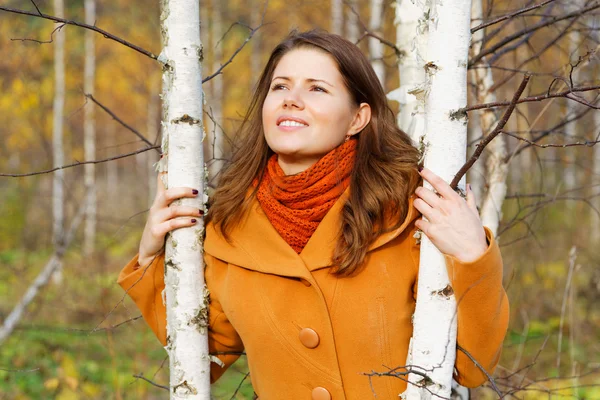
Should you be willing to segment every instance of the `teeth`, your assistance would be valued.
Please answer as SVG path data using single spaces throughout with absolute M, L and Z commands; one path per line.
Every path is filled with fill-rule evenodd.
M 282 122 L 281 121 L 280 126 L 287 126 L 291 127 L 295 126 L 300 127 L 306 126 L 307 125 L 294 121 L 286 120 Z

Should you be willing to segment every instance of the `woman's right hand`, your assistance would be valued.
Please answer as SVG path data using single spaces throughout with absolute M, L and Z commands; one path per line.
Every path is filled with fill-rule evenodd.
M 196 224 L 197 219 L 203 215 L 202 210 L 196 207 L 180 205 L 175 206 L 170 206 L 172 202 L 178 199 L 187 197 L 194 198 L 198 196 L 198 190 L 192 188 L 182 187 L 174 187 L 165 189 L 160 175 L 167 172 L 158 173 L 157 182 L 157 191 L 153 204 L 150 209 L 149 213 L 140 243 L 139 249 L 138 264 L 143 267 L 147 266 L 159 252 L 163 248 L 166 234 L 174 229 L 192 226 Z

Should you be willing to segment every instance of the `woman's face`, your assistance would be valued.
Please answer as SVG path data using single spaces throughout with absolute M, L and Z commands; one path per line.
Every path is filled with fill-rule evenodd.
M 354 105 L 335 60 L 325 52 L 308 48 L 292 50 L 283 57 L 275 68 L 269 91 L 262 108 L 262 116 L 265 138 L 270 148 L 278 154 L 279 164 L 287 175 L 298 173 L 308 168 L 330 151 L 345 141 L 346 136 L 360 132 L 370 118 L 370 107 L 364 103 L 359 106 Z

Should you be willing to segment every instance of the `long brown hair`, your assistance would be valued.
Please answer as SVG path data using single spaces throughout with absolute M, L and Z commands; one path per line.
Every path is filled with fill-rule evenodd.
M 262 120 L 262 105 L 268 93 L 274 70 L 283 56 L 292 50 L 300 48 L 312 48 L 325 52 L 335 59 L 346 86 L 356 106 L 366 102 L 371 108 L 371 121 L 357 136 L 357 152 L 350 183 L 350 196 L 343 207 L 340 234 L 333 258 L 338 276 L 352 275 L 363 264 L 368 248 L 381 233 L 398 228 L 407 216 L 408 199 L 418 185 L 420 179 L 416 169 L 419 157 L 418 150 L 412 146 L 410 138 L 396 126 L 394 114 L 388 105 L 384 91 L 369 62 L 357 46 L 340 36 L 317 30 L 305 32 L 293 32 L 274 49 L 261 75 L 242 125 L 239 146 L 234 152 L 232 162 L 222 174 L 219 185 L 212 198 L 210 210 L 207 217 L 227 239 L 229 234 L 245 215 L 256 194 L 256 189 L 246 196 L 255 179 L 260 180 L 265 172 L 268 159 L 273 153 L 264 138 Z

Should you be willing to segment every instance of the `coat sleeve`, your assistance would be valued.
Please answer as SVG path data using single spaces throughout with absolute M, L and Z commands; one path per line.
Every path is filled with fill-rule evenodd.
M 151 264 L 143 268 L 138 265 L 138 254 L 123 268 L 118 278 L 118 283 L 132 299 L 141 312 L 144 319 L 161 343 L 166 347 L 166 309 L 163 301 L 164 277 L 164 252 L 155 257 Z M 224 368 L 211 362 L 211 382 L 215 382 L 225 371 L 229 366 L 235 362 L 244 349 L 243 344 L 239 336 L 224 314 L 218 299 L 213 293 L 210 287 L 216 284 L 214 271 L 222 268 L 225 263 L 205 253 L 205 277 L 208 288 L 211 293 L 209 309 L 209 352 L 217 357 L 224 363 Z
M 503 263 L 499 247 L 490 230 L 484 227 L 489 245 L 486 251 L 478 259 L 471 262 L 465 263 L 451 256 L 445 256 L 448 273 L 457 303 L 458 314 L 457 325 L 457 344 L 472 356 L 470 357 L 463 351 L 457 348 L 455 367 L 457 372 L 455 378 L 459 384 L 468 387 L 476 387 L 487 381 L 487 377 L 471 359 L 471 357 L 491 375 L 494 371 L 501 355 L 502 344 L 506 334 L 509 320 L 509 303 L 504 289 L 502 285 L 503 271 Z

